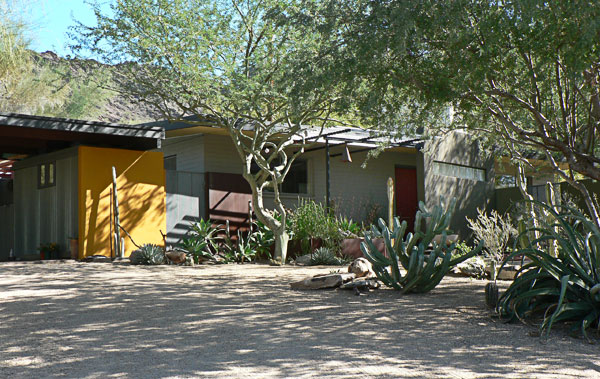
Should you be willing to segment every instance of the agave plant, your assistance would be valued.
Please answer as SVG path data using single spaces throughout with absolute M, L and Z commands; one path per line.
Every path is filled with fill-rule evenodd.
M 160 265 L 166 263 L 166 259 L 164 251 L 162 247 L 157 245 L 151 244 L 144 244 L 138 249 L 132 252 L 130 256 L 130 260 L 131 264 L 138 265 Z
M 221 229 L 221 225 L 214 226 L 212 222 L 209 220 L 200 219 L 199 221 L 191 224 L 188 233 L 183 237 L 179 243 L 180 247 L 193 257 L 196 264 L 205 259 L 213 260 L 217 250 L 217 242 L 219 238 L 217 235 L 218 231 Z
M 518 272 L 513 282 L 499 300 L 497 310 L 503 319 L 510 320 L 531 318 L 541 314 L 542 320 L 540 327 L 541 335 L 547 336 L 554 324 L 561 321 L 572 322 L 573 331 L 580 330 L 583 335 L 587 337 L 586 330 L 591 327 L 599 327 L 600 309 L 600 229 L 582 213 L 572 208 L 533 202 L 544 208 L 553 221 L 538 228 L 520 229 L 522 235 L 531 234 L 535 231 L 539 237 L 528 242 L 528 246 L 515 251 L 505 260 L 504 264 L 515 256 L 522 254 L 530 260 Z M 558 246 L 557 256 L 553 257 L 550 253 L 542 250 L 541 246 L 553 246 Z
M 436 286 L 454 265 L 458 264 L 479 253 L 482 247 L 482 242 L 474 249 L 465 254 L 453 258 L 452 253 L 456 246 L 456 242 L 451 242 L 447 239 L 450 232 L 448 228 L 456 202 L 454 198 L 445 210 L 444 203 L 434 206 L 430 212 L 421 201 L 419 205 L 420 210 L 415 215 L 414 233 L 406 233 L 407 227 L 406 221 L 400 222 L 399 218 L 395 218 L 393 222 L 393 228 L 391 232 L 383 219 L 379 219 L 379 227 L 373 225 L 370 232 L 365 232 L 365 240 L 361 245 L 362 254 L 372 263 L 374 271 L 380 280 L 388 286 L 406 293 L 412 292 L 417 293 L 428 292 Z M 383 238 L 387 254 L 381 253 L 375 246 L 373 239 Z M 427 218 L 427 224 L 422 232 L 423 221 Z M 442 236 L 439 244 L 435 241 L 436 236 Z

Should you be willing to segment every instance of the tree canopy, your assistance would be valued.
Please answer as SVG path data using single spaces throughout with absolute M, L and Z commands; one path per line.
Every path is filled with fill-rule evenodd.
M 450 110 L 453 122 L 430 122 L 428 126 L 433 129 L 467 128 L 480 133 L 490 139 L 515 159 L 527 164 L 527 154 L 532 152 L 547 159 L 565 179 L 576 185 L 574 173 L 562 173 L 556 164 L 557 160 L 567 162 L 571 170 L 589 178 L 600 180 L 600 3 L 556 0 L 544 1 L 409 0 L 405 1 L 360 0 L 353 2 L 330 0 L 323 27 L 326 33 L 338 35 L 336 44 L 345 47 L 339 56 L 340 75 L 367 87 L 362 100 L 367 115 L 376 116 L 409 110 L 411 115 L 444 118 Z M 399 124 L 391 122 L 392 129 Z

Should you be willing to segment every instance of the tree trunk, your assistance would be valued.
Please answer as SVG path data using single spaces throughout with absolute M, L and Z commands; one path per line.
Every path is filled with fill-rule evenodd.
M 279 231 L 274 233 L 275 243 L 275 259 L 281 259 L 281 263 L 283 266 L 286 262 L 289 238 L 289 234 L 283 229 L 280 234 Z

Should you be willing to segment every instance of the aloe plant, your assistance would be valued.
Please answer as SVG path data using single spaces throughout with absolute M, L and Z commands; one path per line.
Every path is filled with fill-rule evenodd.
M 542 319 L 540 330 L 542 336 L 547 336 L 555 323 L 561 321 L 572 322 L 574 332 L 578 330 L 586 337 L 586 330 L 593 326 L 598 327 L 600 316 L 600 229 L 584 215 L 575 209 L 563 206 L 551 206 L 538 202 L 534 202 L 545 210 L 552 220 L 538 228 L 520 229 L 521 236 L 530 235 L 535 230 L 540 237 L 527 242 L 527 246 L 517 250 L 507 257 L 503 265 L 515 256 L 522 254 L 529 260 L 517 273 L 513 282 L 500 298 L 497 309 L 501 317 L 508 321 L 517 319 L 524 320 L 540 315 Z M 557 246 L 557 257 L 552 256 L 552 244 Z M 542 250 L 544 245 L 549 246 L 548 251 Z
M 365 240 L 361 245 L 362 254 L 372 263 L 374 272 L 383 283 L 388 286 L 406 293 L 422 293 L 430 291 L 437 285 L 453 266 L 479 253 L 482 247 L 481 243 L 468 253 L 452 259 L 452 253 L 456 246 L 456 242 L 449 243 L 447 238 L 450 233 L 449 226 L 456 201 L 454 198 L 445 210 L 443 202 L 429 211 L 421 201 L 419 205 L 420 210 L 415 214 L 414 233 L 406 233 L 407 227 L 406 221 L 401 221 L 396 217 L 393 221 L 393 228 L 391 232 L 382 218 L 378 220 L 379 227 L 372 225 L 371 231 L 365 232 Z M 383 238 L 387 254 L 381 253 L 375 246 L 373 239 Z M 434 238 L 441 234 L 441 240 L 439 244 L 435 242 Z M 428 225 L 423 225 L 426 218 Z

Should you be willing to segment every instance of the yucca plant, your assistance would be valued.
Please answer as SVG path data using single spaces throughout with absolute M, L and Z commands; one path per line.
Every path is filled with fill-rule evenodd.
M 583 335 L 587 337 L 586 329 L 599 326 L 600 310 L 600 229 L 590 220 L 576 209 L 534 202 L 545 210 L 553 221 L 538 228 L 521 229 L 522 235 L 531 234 L 537 230 L 539 238 L 528 241 L 528 246 L 515 251 L 505 260 L 502 266 L 516 255 L 523 255 L 531 261 L 525 264 L 518 272 L 512 284 L 500 298 L 497 309 L 501 317 L 509 321 L 516 319 L 524 320 L 541 316 L 540 334 L 547 336 L 554 324 L 561 321 L 572 322 L 572 331 L 580 330 Z M 552 246 L 557 245 L 557 257 L 553 257 L 549 252 L 541 250 L 540 246 Z
M 453 198 L 445 210 L 443 202 L 429 211 L 421 201 L 415 217 L 414 233 L 406 233 L 407 225 L 406 221 L 400 222 L 399 218 L 395 218 L 393 222 L 393 228 L 391 232 L 383 219 L 379 219 L 379 227 L 372 226 L 371 231 L 365 232 L 365 240 L 361 245 L 362 254 L 372 263 L 374 272 L 383 283 L 388 286 L 406 293 L 422 293 L 430 291 L 437 285 L 453 266 L 479 253 L 482 247 L 481 243 L 474 249 L 463 255 L 453 258 L 452 253 L 456 246 L 456 242 L 448 243 L 447 237 L 450 233 L 449 226 L 453 211 L 457 200 Z M 377 238 L 383 238 L 387 254 L 381 253 L 375 246 L 373 240 Z M 437 244 L 434 239 L 437 235 L 441 235 L 441 242 Z M 427 224 L 422 232 L 423 220 L 427 220 Z

